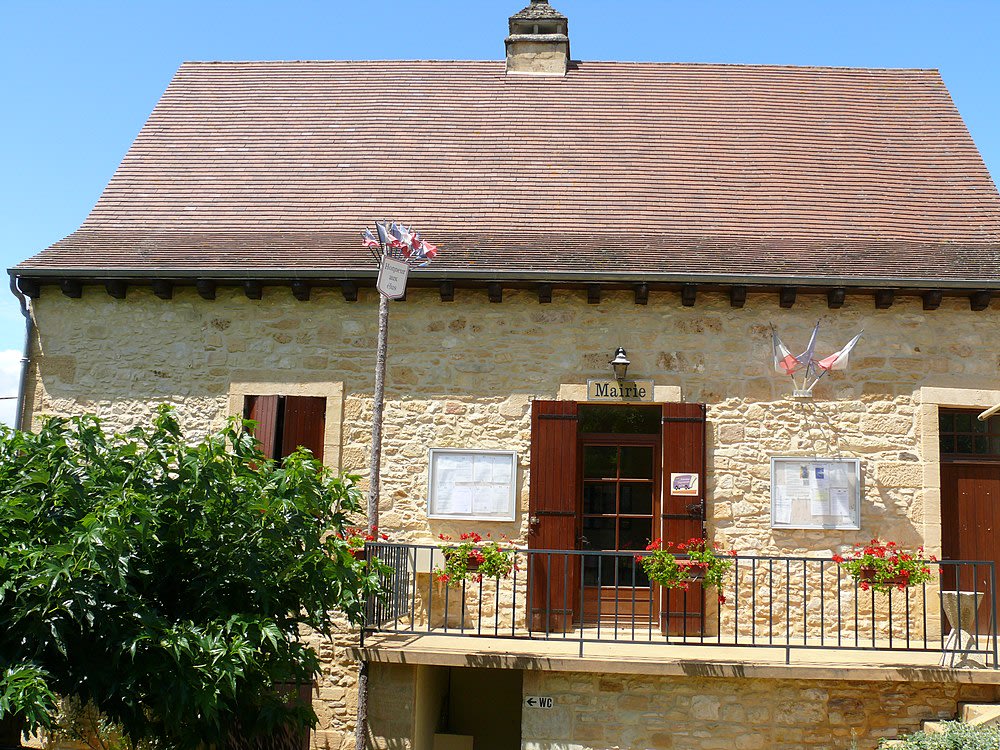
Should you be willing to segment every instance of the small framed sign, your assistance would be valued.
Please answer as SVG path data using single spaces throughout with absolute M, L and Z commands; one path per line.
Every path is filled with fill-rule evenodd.
M 806 529 L 835 529 L 860 530 L 860 510 L 861 482 L 860 459 L 815 458 L 809 457 L 771 457 L 771 528 Z
M 379 292 L 389 299 L 399 299 L 405 295 L 409 269 L 409 265 L 404 261 L 384 256 L 382 260 L 376 286 Z
M 517 454 L 513 451 L 446 449 L 430 448 L 428 503 L 428 517 L 441 519 L 503 521 L 514 521 L 516 516 Z

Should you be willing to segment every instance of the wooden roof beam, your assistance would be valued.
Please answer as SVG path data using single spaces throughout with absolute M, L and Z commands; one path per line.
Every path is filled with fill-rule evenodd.
M 649 297 L 649 287 L 647 283 L 644 282 L 636 284 L 634 289 L 635 299 L 635 304 L 640 305 L 647 305 Z
M 305 302 L 310 300 L 311 294 L 311 287 L 308 282 L 301 280 L 294 280 L 291 285 L 291 290 L 293 295 L 297 300 Z
M 126 298 L 128 285 L 124 280 L 116 279 L 110 279 L 105 281 L 105 289 L 108 295 L 115 299 L 122 300 Z
M 981 290 L 975 292 L 970 295 L 970 308 L 974 311 L 981 311 L 985 310 L 989 307 L 992 297 L 992 292 L 989 290 Z
M 923 310 L 928 311 L 936 310 L 940 307 L 943 297 L 943 292 L 940 290 L 928 290 L 922 294 Z
M 60 280 L 59 284 L 61 290 L 64 295 L 70 298 L 75 299 L 82 297 L 82 284 L 79 279 L 66 278 Z
M 730 288 L 729 293 L 731 307 L 736 308 L 743 308 L 745 305 L 747 297 L 747 287 L 744 285 L 735 285 Z
M 253 280 L 247 280 L 243 282 L 242 286 L 245 296 L 250 300 L 262 300 L 263 286 L 259 281 Z
M 895 297 L 895 289 L 876 289 L 874 295 L 876 309 L 884 310 L 889 309 L 892 307 Z

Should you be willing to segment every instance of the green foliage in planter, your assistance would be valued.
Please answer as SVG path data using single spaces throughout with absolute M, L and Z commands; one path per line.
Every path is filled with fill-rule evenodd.
M 96 418 L 48 419 L 37 434 L 0 429 L 0 665 L 0 721 L 20 713 L 31 730 L 51 724 L 56 709 L 54 693 L 91 704 L 133 741 L 180 749 L 218 745 L 237 723 L 250 734 L 289 724 L 304 727 L 317 721 L 310 708 L 288 708 L 273 687 L 276 683 L 311 681 L 319 668 L 317 653 L 299 634 L 302 627 L 330 636 L 339 615 L 358 623 L 365 593 L 377 590 L 379 569 L 355 562 L 341 536 L 349 516 L 362 507 L 353 478 L 330 475 L 306 450 L 277 463 L 267 460 L 238 420 L 199 443 L 187 444 L 172 411 L 162 407 L 150 426 L 119 436 L 107 435 Z
M 943 734 L 930 734 L 923 732 L 918 732 L 903 738 L 901 745 L 892 746 L 901 750 L 996 750 L 1000 745 L 1000 728 L 994 727 L 978 727 L 956 722 L 945 722 L 946 730 Z M 890 747 L 883 742 L 879 744 L 880 749 Z
M 486 539 L 476 532 L 461 533 L 459 545 L 445 545 L 440 547 L 445 563 L 444 568 L 435 568 L 434 573 L 435 580 L 453 585 L 460 585 L 462 580 L 468 578 L 475 581 L 493 578 L 507 578 L 515 568 L 514 553 L 512 549 L 504 547 L 487 535 Z M 452 537 L 440 533 L 439 538 L 446 542 L 452 542 Z

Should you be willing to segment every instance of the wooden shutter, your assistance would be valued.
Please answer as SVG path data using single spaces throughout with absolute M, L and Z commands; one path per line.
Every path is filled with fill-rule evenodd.
M 691 538 L 704 536 L 706 467 L 706 408 L 704 404 L 675 403 L 662 405 L 663 482 L 662 538 L 666 541 L 682 542 Z M 663 589 L 660 593 L 661 607 L 661 627 L 665 633 L 695 635 L 702 633 L 704 622 L 704 596 L 701 584 L 693 584 L 688 591 Z M 671 493 L 672 486 L 671 475 L 680 473 L 698 475 L 698 496 L 676 496 Z
M 532 402 L 532 427 L 529 505 L 529 548 L 537 550 L 577 550 L 578 467 L 577 462 L 577 403 L 570 401 L 537 401 Z M 579 591 L 579 559 L 562 555 L 533 554 L 529 569 L 530 581 L 529 602 L 532 612 L 532 627 L 539 630 L 564 632 L 571 629 Z
M 277 440 L 277 430 L 279 407 L 279 396 L 247 396 L 245 400 L 244 418 L 252 420 L 257 423 L 254 433 L 265 455 L 271 459 L 275 458 L 278 447 Z
M 319 461 L 323 461 L 326 403 L 326 399 L 321 397 L 286 396 L 285 403 L 280 458 L 287 456 L 300 446 L 308 448 Z

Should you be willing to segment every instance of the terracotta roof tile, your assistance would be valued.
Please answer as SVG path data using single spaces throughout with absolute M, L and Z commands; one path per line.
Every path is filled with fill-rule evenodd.
M 81 229 L 18 267 L 17 271 L 234 269 L 247 274 L 302 270 L 370 270 L 371 260 L 357 247 L 359 230 L 383 216 L 411 223 L 446 250 L 437 268 L 573 273 L 588 269 L 602 272 L 729 273 L 768 276 L 783 272 L 851 277 L 998 279 L 1000 268 L 1000 197 L 937 71 L 633 63 L 577 63 L 566 77 L 505 76 L 503 62 L 338 62 L 187 63 L 181 67 Z

